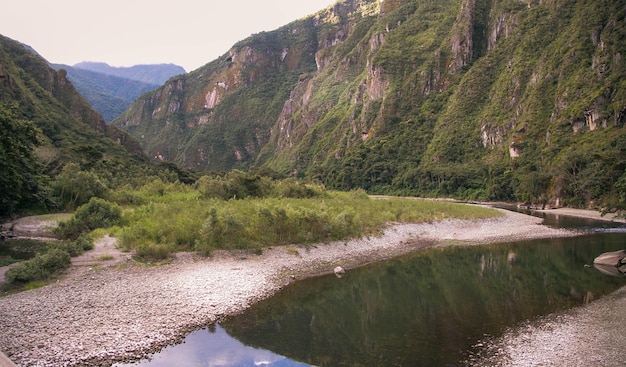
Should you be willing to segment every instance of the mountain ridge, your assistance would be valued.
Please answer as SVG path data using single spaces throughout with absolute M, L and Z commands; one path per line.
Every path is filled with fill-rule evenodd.
M 180 74 L 183 69 L 173 64 L 141 65 L 125 68 L 110 67 L 107 63 L 79 63 L 80 67 L 58 64 L 50 64 L 54 69 L 58 70 L 62 69 L 66 70 L 70 79 L 79 93 L 85 97 L 96 111 L 100 112 L 108 124 L 129 107 L 132 102 L 142 94 L 156 88 L 173 76 Z
M 91 71 L 137 81 L 154 85 L 161 85 L 174 76 L 187 73 L 184 68 L 173 63 L 151 64 L 140 64 L 127 67 L 119 67 L 111 66 L 104 62 L 94 62 L 86 61 L 75 64 L 71 67 L 78 69 Z
M 107 125 L 104 120 L 74 88 L 65 70 L 56 71 L 49 66 L 48 62 L 29 47 L 11 39 L 0 35 L 0 123 L 4 130 L 0 142 L 0 164 L 2 168 L 2 178 L 0 182 L 0 216 L 10 215 L 17 210 L 55 206 L 49 196 L 50 177 L 54 177 L 69 163 L 75 163 L 88 170 L 100 166 L 115 167 L 148 165 L 138 142 L 129 135 L 112 125 Z
M 597 205 L 608 207 L 624 204 L 623 189 L 626 184 L 626 111 L 624 45 L 619 40 L 625 35 L 625 2 L 568 0 L 530 1 L 490 0 L 388 1 L 344 0 L 312 16 L 293 22 L 274 31 L 256 34 L 235 44 L 227 53 L 197 70 L 171 79 L 162 87 L 141 97 L 114 122 L 139 140 L 149 156 L 199 170 L 261 169 L 317 180 L 330 187 L 342 189 L 363 188 L 370 192 L 519 201 L 543 205 Z

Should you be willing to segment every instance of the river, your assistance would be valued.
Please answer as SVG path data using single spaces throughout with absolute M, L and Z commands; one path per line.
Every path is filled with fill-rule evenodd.
M 352 270 L 340 278 L 333 275 L 299 281 L 286 288 L 276 296 L 255 305 L 242 314 L 205 329 L 190 334 L 182 344 L 172 346 L 134 365 L 147 366 L 397 366 L 463 366 L 482 350 L 484 341 L 499 337 L 506 330 L 549 314 L 585 304 L 614 291 L 625 284 L 625 279 L 604 275 L 590 265 L 595 257 L 604 252 L 623 249 L 626 242 L 626 229 L 621 225 L 578 218 L 545 216 L 544 225 L 583 229 L 587 234 L 572 238 L 557 238 L 468 247 L 462 246 L 441 247 Z

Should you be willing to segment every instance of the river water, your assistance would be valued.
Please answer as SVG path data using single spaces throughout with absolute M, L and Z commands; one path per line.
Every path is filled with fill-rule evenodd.
M 289 286 L 277 295 L 254 306 L 242 314 L 217 325 L 191 333 L 182 344 L 167 348 L 152 357 L 135 365 L 146 366 L 444 366 L 461 366 L 481 349 L 481 341 L 500 336 L 506 329 L 551 313 L 582 305 L 611 292 L 626 284 L 626 279 L 604 275 L 590 265 L 595 257 L 604 252 L 624 249 L 626 242 L 626 227 L 612 223 L 566 217 L 545 216 L 544 225 L 583 229 L 588 233 L 578 237 L 524 241 L 472 247 L 447 247 L 425 250 L 414 254 L 352 270 L 339 279 L 333 275 L 299 281 Z

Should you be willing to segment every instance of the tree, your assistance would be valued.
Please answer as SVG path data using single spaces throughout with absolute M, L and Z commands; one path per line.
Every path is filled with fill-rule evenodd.
M 73 217 L 69 221 L 60 223 L 56 231 L 63 238 L 75 240 L 82 234 L 98 228 L 107 228 L 119 224 L 122 217 L 122 212 L 120 207 L 103 199 L 93 197 L 88 202 L 77 209 Z
M 37 136 L 38 130 L 32 123 L 20 117 L 19 108 L 16 103 L 0 103 L 0 217 L 13 215 L 15 211 L 46 202 L 46 197 L 42 183 L 43 177 L 40 173 L 41 167 L 32 149 L 40 143 Z
M 625 211 L 626 209 L 626 170 L 625 168 L 624 172 L 618 180 L 616 184 L 615 185 L 618 195 L 618 201 L 615 207 L 619 210 Z
M 60 199 L 61 205 L 68 209 L 72 209 L 88 202 L 93 197 L 105 198 L 108 190 L 107 186 L 97 174 L 91 171 L 83 171 L 77 163 L 67 163 L 64 167 L 53 183 L 54 194 Z

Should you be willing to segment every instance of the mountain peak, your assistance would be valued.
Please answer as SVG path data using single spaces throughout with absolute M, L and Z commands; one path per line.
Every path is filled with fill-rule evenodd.
M 151 64 L 143 64 L 126 67 L 115 67 L 103 62 L 86 61 L 75 64 L 73 67 L 77 69 L 87 70 L 104 74 L 142 82 L 150 84 L 161 85 L 173 76 L 187 73 L 183 67 L 171 63 Z

